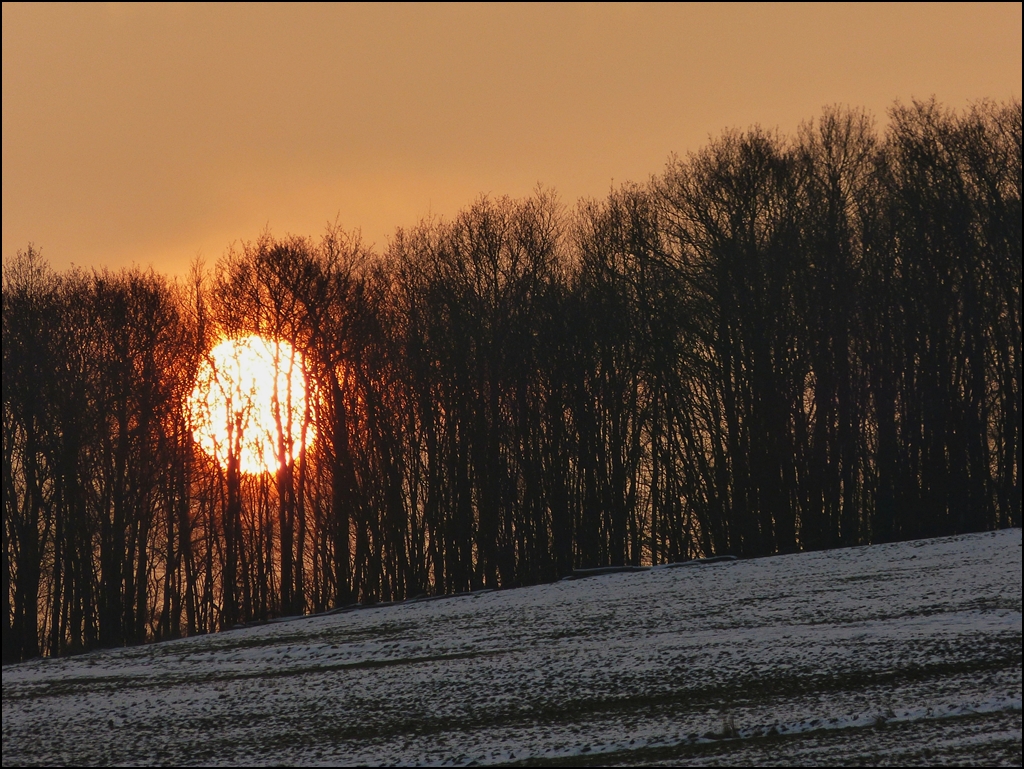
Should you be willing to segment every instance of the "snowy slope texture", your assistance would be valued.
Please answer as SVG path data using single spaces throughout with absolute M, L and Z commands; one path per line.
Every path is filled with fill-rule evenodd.
M 10 666 L 3 669 L 3 764 L 91 764 L 573 764 L 1020 764 L 1022 747 L 1022 571 L 1020 528 L 989 533 L 776 557 L 603 575 L 539 586 L 301 618 L 209 636 Z

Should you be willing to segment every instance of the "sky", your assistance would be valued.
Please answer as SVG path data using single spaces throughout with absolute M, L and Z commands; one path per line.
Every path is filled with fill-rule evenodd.
M 867 108 L 883 127 L 891 104 L 933 97 L 958 110 L 981 98 L 1021 99 L 1022 4 L 542 5 L 40 5 L 2 4 L 3 149 L 2 254 L 4 264 L 32 242 L 55 268 L 148 266 L 167 274 L 183 274 L 197 256 L 213 264 L 233 242 L 255 239 L 260 233 L 318 235 L 334 220 L 382 251 L 397 227 L 411 227 L 427 216 L 451 217 L 481 195 L 526 197 L 540 184 L 556 190 L 564 204 L 603 196 L 622 181 L 643 181 L 662 171 L 670 154 L 697 151 L 725 129 L 758 125 L 788 133 L 832 103 Z

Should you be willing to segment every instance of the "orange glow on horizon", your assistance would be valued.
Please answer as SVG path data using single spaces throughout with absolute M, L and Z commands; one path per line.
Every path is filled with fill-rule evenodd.
M 33 242 L 56 268 L 141 266 L 185 278 L 197 253 L 212 263 L 233 243 L 264 231 L 319 236 L 330 220 L 382 252 L 399 227 L 407 230 L 433 215 L 451 219 L 480 195 L 528 197 L 539 182 L 567 203 L 606 196 L 611 187 L 660 173 L 673 152 L 684 158 L 724 132 L 758 125 L 790 137 L 829 104 L 864 108 L 884 131 L 892 104 L 931 99 L 958 111 L 985 97 L 1001 103 L 1021 96 L 1021 3 L 713 3 L 489 4 L 3 3 L 3 262 Z
M 223 340 L 214 347 L 200 366 L 187 405 L 195 442 L 225 469 L 232 457 L 237 457 L 240 471 L 247 474 L 273 473 L 298 459 L 314 437 L 314 428 L 308 416 L 306 368 L 302 355 L 287 342 L 253 335 Z

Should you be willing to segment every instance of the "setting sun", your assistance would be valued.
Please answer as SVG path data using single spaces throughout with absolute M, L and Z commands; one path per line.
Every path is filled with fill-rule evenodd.
M 225 340 L 215 346 L 200 366 L 188 404 L 195 440 L 205 452 L 226 468 L 232 456 L 237 456 L 241 472 L 251 474 L 274 472 L 280 467 L 297 459 L 313 438 L 313 428 L 308 418 L 305 366 L 301 354 L 284 340 L 273 341 L 255 335 Z

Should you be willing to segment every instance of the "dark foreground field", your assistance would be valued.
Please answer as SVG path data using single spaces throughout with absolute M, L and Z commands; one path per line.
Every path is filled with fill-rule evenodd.
M 751 560 L 667 568 L 292 620 L 210 636 L 3 668 L 3 765 L 20 764 L 561 764 L 1022 764 L 1022 581 L 1021 530 Z

